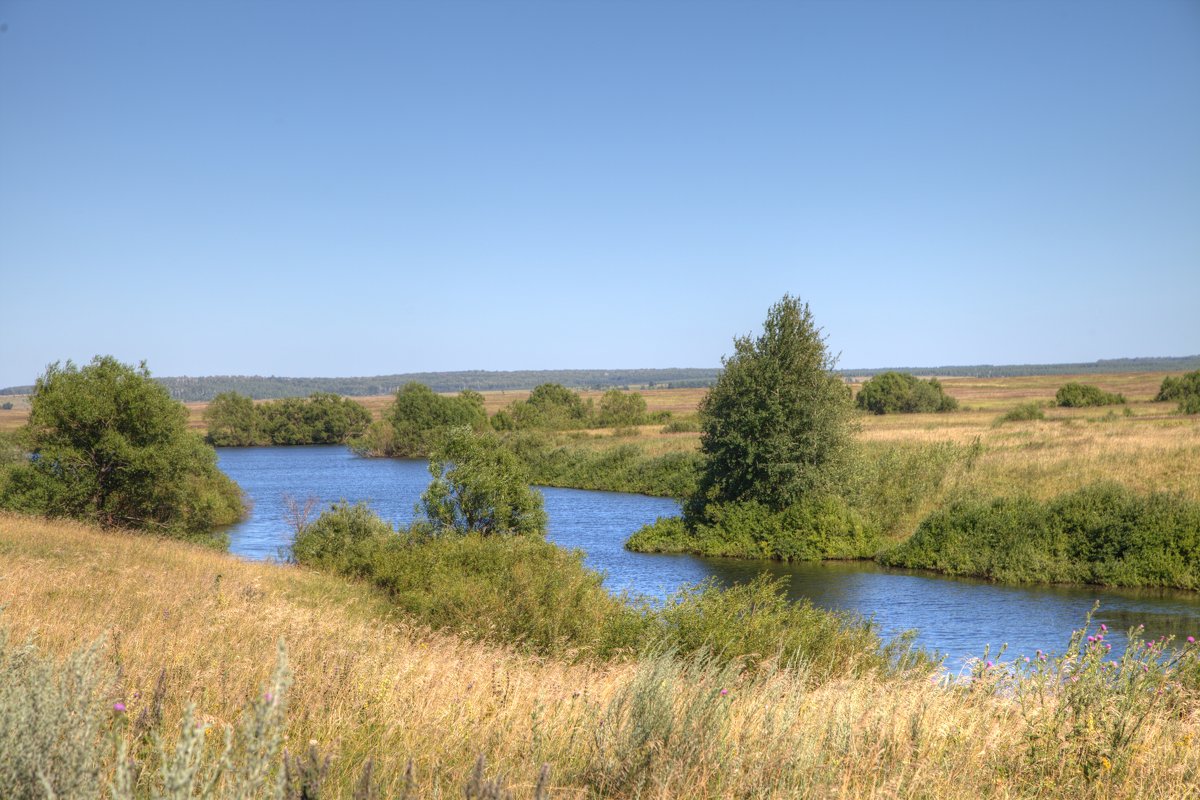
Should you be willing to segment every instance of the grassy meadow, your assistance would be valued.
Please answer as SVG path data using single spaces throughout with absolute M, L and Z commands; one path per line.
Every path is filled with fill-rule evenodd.
M 801 670 L 778 667 L 750 671 L 667 654 L 601 662 L 567 662 L 424 630 L 367 585 L 286 565 L 250 562 L 176 542 L 95 529 L 75 523 L 0 514 L 0 622 L 15 643 L 29 639 L 56 660 L 103 637 L 102 663 L 109 673 L 107 735 L 132 741 L 145 712 L 159 707 L 162 731 L 175 731 L 189 703 L 214 738 L 266 684 L 279 639 L 285 642 L 294 683 L 287 694 L 285 747 L 293 754 L 314 746 L 330 757 L 321 797 L 349 797 L 368 758 L 382 797 L 458 797 L 482 755 L 488 777 L 503 775 L 514 797 L 531 797 L 546 764 L 542 796 L 558 798 L 829 797 L 1191 797 L 1200 778 L 1200 718 L 1194 673 L 1135 660 L 1107 670 L 1080 656 L 1050 678 L 1018 666 L 980 664 L 971 680 L 956 681 L 926 673 L 896 678 L 870 674 L 819 681 Z

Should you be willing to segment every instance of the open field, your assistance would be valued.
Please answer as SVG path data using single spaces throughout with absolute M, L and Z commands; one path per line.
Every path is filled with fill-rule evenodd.
M 99 532 L 83 525 L 0 515 L 0 620 L 17 642 L 34 635 L 39 648 L 60 657 L 105 635 L 107 664 L 121 672 L 109 702 L 125 702 L 131 720 L 147 707 L 160 671 L 165 679 L 164 729 L 175 729 L 186 704 L 195 703 L 201 721 L 216 725 L 231 722 L 246 700 L 259 692 L 272 666 L 277 639 L 285 640 L 295 683 L 289 693 L 287 747 L 295 754 L 312 741 L 331 754 L 329 796 L 347 796 L 367 757 L 391 796 L 401 788 L 406 761 L 413 759 L 418 797 L 458 796 L 479 754 L 487 758 L 489 774 L 503 773 L 518 797 L 528 797 L 543 763 L 550 764 L 550 797 L 997 797 L 1192 797 L 1200 774 L 1200 716 L 1193 694 L 1174 692 L 1150 707 L 1127 744 L 1107 739 L 1116 722 L 1133 723 L 1119 696 L 1098 695 L 1073 729 L 1064 699 L 1052 692 L 1024 711 L 1010 696 L 921 678 L 887 681 L 868 676 L 819 685 L 788 669 L 750 675 L 662 658 L 603 666 L 571 665 L 421 630 L 400 617 L 366 586 L 292 567 L 244 562 L 229 556 L 151 537 Z M 1065 714 L 1068 725 L 1055 736 L 1051 721 Z

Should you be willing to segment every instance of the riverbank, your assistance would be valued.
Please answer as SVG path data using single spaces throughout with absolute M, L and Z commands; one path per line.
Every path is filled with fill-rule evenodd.
M 517 797 L 530 797 L 545 763 L 549 766 L 548 797 L 658 797 L 799 796 L 846 797 L 1167 797 L 1188 795 L 1200 777 L 1200 751 L 1187 745 L 1200 735 L 1194 688 L 1173 678 L 1162 695 L 1147 683 L 1132 699 L 1087 674 L 1087 692 L 1068 693 L 1053 682 L 1024 715 L 1011 687 L 996 693 L 994 680 L 980 679 L 975 689 L 921 677 L 888 681 L 869 675 L 817 685 L 791 670 L 741 674 L 696 662 L 654 658 L 599 665 L 525 656 L 509 648 L 470 642 L 422 629 L 366 585 L 292 567 L 248 562 L 170 541 L 0 515 L 0 620 L 17 642 L 37 630 L 38 647 L 57 660 L 107 634 L 102 662 L 121 675 L 105 696 L 108 729 L 128 735 L 144 711 L 158 708 L 160 729 L 173 737 L 189 701 L 210 726 L 232 722 L 249 698 L 259 696 L 272 668 L 277 640 L 285 641 L 293 678 L 282 742 L 291 753 L 303 753 L 311 740 L 329 760 L 325 789 L 329 796 L 349 796 L 368 758 L 385 797 L 400 793 L 410 758 L 415 796 L 460 793 L 482 754 L 487 778 L 503 773 Z M 1113 736 L 1123 722 L 1131 737 Z M 996 677 L 1011 675 L 997 664 Z

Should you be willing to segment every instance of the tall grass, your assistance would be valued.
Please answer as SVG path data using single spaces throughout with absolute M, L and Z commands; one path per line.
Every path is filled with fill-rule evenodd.
M 12 642 L 36 631 L 40 658 L 57 665 L 109 632 L 96 664 L 115 679 L 97 697 L 102 736 L 114 731 L 134 754 L 136 720 L 157 705 L 165 745 L 178 743 L 188 704 L 210 732 L 208 753 L 220 754 L 224 726 L 234 726 L 269 684 L 278 639 L 286 640 L 291 679 L 280 724 L 281 748 L 265 765 L 276 780 L 287 756 L 322 774 L 317 797 L 354 797 L 368 760 L 377 797 L 444 797 L 493 792 L 499 780 L 515 796 L 635 798 L 762 797 L 1135 798 L 1193 796 L 1200 774 L 1194 650 L 1136 643 L 1114 667 L 1103 667 L 1091 628 L 1060 656 L 979 665 L 962 681 L 927 672 L 888 678 L 871 671 L 820 681 L 768 658 L 751 669 L 701 653 L 685 658 L 667 652 L 611 663 L 549 659 L 429 631 L 400 613 L 384 595 L 365 584 L 294 567 L 245 562 L 187 545 L 8 515 L 0 517 L 0 597 Z M 117 700 L 126 706 L 120 728 L 111 717 Z M 109 762 L 101 764 L 101 784 L 115 777 Z

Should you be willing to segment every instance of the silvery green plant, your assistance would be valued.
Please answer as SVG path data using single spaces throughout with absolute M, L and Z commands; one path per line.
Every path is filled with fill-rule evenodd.
M 32 643 L 11 647 L 6 630 L 0 628 L 0 796 L 12 800 L 97 798 L 101 792 L 102 734 L 106 719 L 101 689 L 107 682 L 100 660 L 103 641 L 72 655 L 61 665 L 40 655 Z

